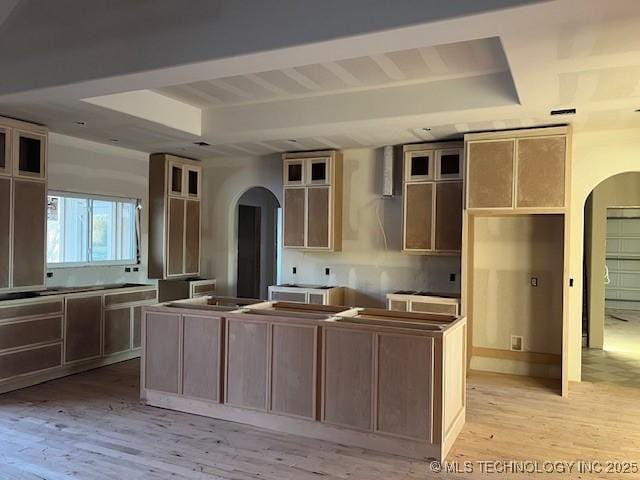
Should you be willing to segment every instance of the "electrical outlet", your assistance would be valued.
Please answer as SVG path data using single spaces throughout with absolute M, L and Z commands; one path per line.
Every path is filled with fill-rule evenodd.
M 449 276 L 449 281 L 451 282 L 455 282 L 456 280 L 456 275 L 455 273 L 451 273 Z
M 139 267 L 133 267 L 133 271 L 135 272 L 139 272 Z
M 126 273 L 130 273 L 131 271 L 131 267 L 125 267 L 125 271 Z
M 530 282 L 532 287 L 538 287 L 538 278 L 536 277 L 531 277 L 531 278 Z
M 329 276 L 331 272 L 330 267 L 325 267 L 325 275 Z
M 511 343 L 510 350 L 515 351 L 522 351 L 523 349 L 523 336 L 511 335 Z
M 46 276 L 48 277 L 46 278 L 52 278 L 53 276 L 53 272 L 47 272 Z
M 297 272 L 297 267 L 292 267 L 292 274 L 294 274 L 294 276 Z

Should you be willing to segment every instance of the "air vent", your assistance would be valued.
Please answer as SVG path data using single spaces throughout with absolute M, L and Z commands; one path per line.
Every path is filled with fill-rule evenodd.
M 552 110 L 549 115 L 572 115 L 576 114 L 576 109 L 574 108 L 571 108 L 567 109 L 562 109 Z
M 200 142 L 194 142 L 195 145 L 202 147 L 206 147 L 210 146 L 210 144 L 206 142 L 202 141 L 198 141 Z

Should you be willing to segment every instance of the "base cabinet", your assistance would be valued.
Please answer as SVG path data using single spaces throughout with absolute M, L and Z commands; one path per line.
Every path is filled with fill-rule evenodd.
M 88 296 L 70 297 L 65 299 L 65 354 L 64 358 L 65 364 L 100 357 L 101 353 L 101 333 L 103 302 L 102 293 Z
M 284 285 L 270 286 L 268 289 L 268 299 L 271 301 L 276 301 L 300 303 L 304 303 L 318 305 L 328 305 L 341 306 L 345 304 L 345 288 L 336 286 L 303 285 L 283 284 Z
M 155 286 L 119 288 L 64 294 L 45 294 L 39 297 L 16 300 L 0 301 L 0 393 L 26 387 L 64 376 L 140 356 L 141 337 L 140 333 L 142 306 L 157 303 Z

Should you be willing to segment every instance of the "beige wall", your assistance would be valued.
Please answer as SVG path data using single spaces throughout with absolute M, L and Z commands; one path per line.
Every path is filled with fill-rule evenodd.
M 149 283 L 147 279 L 148 159 L 148 154 L 131 150 L 51 133 L 49 137 L 48 152 L 48 166 L 49 190 L 66 192 L 83 193 L 141 199 L 143 207 L 141 222 L 141 264 L 138 272 L 125 273 L 125 266 L 101 266 L 62 268 L 48 269 L 54 276 L 47 279 L 47 286 L 61 286 L 124 282 Z
M 510 350 L 511 335 L 523 336 L 523 351 L 558 355 L 562 354 L 562 304 L 564 220 L 561 215 L 538 215 L 534 216 L 494 217 L 479 217 L 474 220 L 473 337 L 473 347 L 503 350 Z M 549 366 L 522 364 L 526 362 L 494 358 L 473 357 L 471 368 L 509 373 L 559 376 L 559 369 L 551 370 Z M 537 277 L 538 287 L 533 287 L 530 280 Z
M 382 198 L 382 149 L 354 149 L 344 151 L 343 241 L 342 251 L 337 253 L 317 253 L 283 250 L 282 282 L 348 286 L 345 301 L 348 305 L 384 307 L 387 293 L 401 289 L 434 290 L 443 292 L 460 292 L 460 256 L 420 256 L 401 253 L 402 223 L 402 199 L 400 195 L 390 198 Z M 325 276 L 325 267 L 330 267 L 330 276 Z M 450 274 L 455 274 L 455 281 L 449 281 Z M 291 274 L 294 266 L 297 270 L 297 275 Z
M 335 253 L 317 253 L 283 250 L 282 267 L 282 282 L 342 285 L 348 287 L 345 301 L 349 304 L 364 306 L 384 306 L 386 293 L 400 289 L 424 289 L 458 292 L 460 287 L 460 262 L 458 257 L 430 257 L 401 254 L 402 196 L 386 199 L 382 197 L 382 151 L 371 149 L 344 150 L 344 180 L 343 251 Z M 203 272 L 218 279 L 221 293 L 235 294 L 237 251 L 237 225 L 235 207 L 240 196 L 251 187 L 259 185 L 266 187 L 282 202 L 282 164 L 279 154 L 263 157 L 217 158 L 204 160 L 203 255 Z M 331 268 L 331 275 L 325 276 L 325 267 Z M 450 282 L 448 276 L 455 273 L 455 281 Z M 295 265 L 298 274 L 291 274 Z M 388 240 L 385 248 L 384 234 Z
M 570 274 L 574 281 L 574 287 L 570 289 L 569 327 L 568 329 L 569 379 L 579 381 L 581 377 L 582 299 L 582 273 L 584 222 L 583 208 L 588 195 L 600 182 L 616 174 L 627 172 L 640 171 L 640 128 L 634 129 L 576 132 L 573 139 L 572 180 L 570 227 Z
M 604 335 L 605 294 L 604 275 L 606 251 L 607 215 L 607 207 L 630 207 L 640 205 L 640 173 L 625 173 L 608 178 L 597 186 L 593 191 L 590 208 L 585 220 L 588 224 L 585 248 L 587 252 L 588 272 L 589 326 L 589 347 L 603 349 Z
M 202 276 L 216 278 L 219 294 L 236 295 L 237 263 L 237 203 L 241 196 L 252 187 L 261 186 L 271 191 L 282 204 L 282 162 L 279 154 L 261 157 L 225 157 L 203 160 L 202 260 L 201 265 Z

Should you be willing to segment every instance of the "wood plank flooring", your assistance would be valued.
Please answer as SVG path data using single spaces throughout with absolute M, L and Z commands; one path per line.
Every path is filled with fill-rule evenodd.
M 138 361 L 130 361 L 0 396 L 0 479 L 199 479 L 259 479 L 272 480 L 295 479 L 404 479 L 427 478 L 457 479 L 468 478 L 526 478 L 522 476 L 482 474 L 477 465 L 472 473 L 432 475 L 427 463 L 253 428 L 237 424 L 143 406 L 138 403 Z M 496 375 L 474 374 L 469 379 L 467 423 L 450 456 L 449 461 L 506 460 L 623 460 L 640 461 L 640 391 L 622 386 L 586 383 L 572 385 L 570 398 L 564 400 L 556 394 L 555 384 L 544 381 Z M 600 476 L 596 478 L 640 478 L 640 474 Z M 587 475 L 576 475 L 571 478 L 591 478 Z

